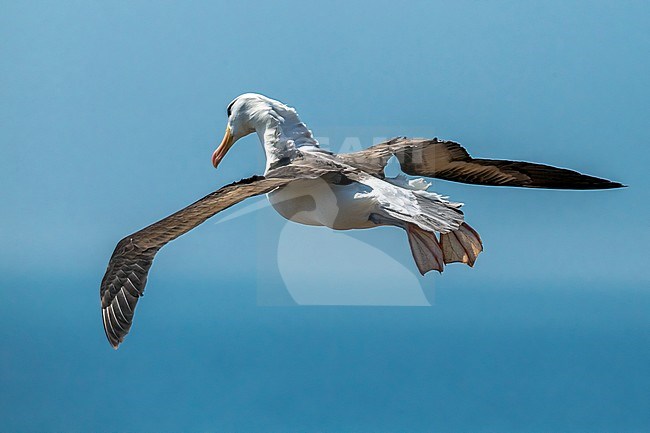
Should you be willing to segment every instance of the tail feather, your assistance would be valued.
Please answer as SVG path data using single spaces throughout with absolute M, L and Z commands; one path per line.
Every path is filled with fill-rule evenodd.
M 442 272 L 444 268 L 444 256 L 443 251 L 436 237 L 435 233 L 424 230 L 414 224 L 409 223 L 407 226 L 407 232 L 411 251 L 419 271 L 423 275 L 432 270 L 436 270 Z
M 467 264 L 472 267 L 483 248 L 479 234 L 472 228 L 467 223 L 463 223 L 458 230 L 452 231 L 447 233 L 441 234 L 441 245 L 443 253 L 444 263 L 446 264 L 455 262 L 459 262 Z

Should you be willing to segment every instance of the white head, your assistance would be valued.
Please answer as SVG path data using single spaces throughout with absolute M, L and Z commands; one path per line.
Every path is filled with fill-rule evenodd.
M 212 164 L 216 168 L 228 151 L 236 141 L 254 132 L 258 132 L 269 127 L 273 123 L 277 124 L 283 120 L 278 111 L 294 110 L 279 102 L 259 94 L 251 93 L 241 94 L 228 105 L 227 112 L 228 118 L 226 130 L 223 140 L 212 156 Z
M 238 97 L 229 104 L 227 109 L 228 121 L 225 135 L 222 142 L 212 155 L 212 163 L 216 168 L 228 151 L 237 140 L 253 132 L 257 133 L 265 151 L 267 162 L 267 169 L 275 162 L 284 158 L 292 156 L 296 148 L 308 145 L 318 147 L 318 143 L 314 138 L 311 132 L 301 120 L 294 109 L 280 102 L 259 94 L 247 93 Z

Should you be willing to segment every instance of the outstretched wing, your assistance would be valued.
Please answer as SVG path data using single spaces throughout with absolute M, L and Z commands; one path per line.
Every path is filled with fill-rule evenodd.
M 164 245 L 194 228 L 216 214 L 250 197 L 266 193 L 278 188 L 299 177 L 304 178 L 318 177 L 332 168 L 316 166 L 298 163 L 270 170 L 266 177 L 254 176 L 228 185 L 210 194 L 181 210 L 149 226 L 122 239 L 115 248 L 100 286 L 100 294 L 103 322 L 106 335 L 110 343 L 114 348 L 118 347 L 130 330 L 136 305 L 145 288 L 148 272 L 156 254 Z
M 619 183 L 579 173 L 575 171 L 546 165 L 527 162 L 472 158 L 460 144 L 451 141 L 420 139 L 396 138 L 361 151 L 338 156 L 345 162 L 374 175 L 383 177 L 383 171 L 389 159 L 393 156 L 397 158 L 403 171 L 407 174 L 430 177 L 471 184 L 494 186 L 512 186 L 532 188 L 567 189 L 581 190 L 618 188 L 625 186 Z

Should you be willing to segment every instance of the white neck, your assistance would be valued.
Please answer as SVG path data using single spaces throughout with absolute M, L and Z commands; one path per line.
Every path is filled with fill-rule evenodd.
M 314 138 L 311 132 L 301 120 L 294 109 L 276 101 L 268 100 L 263 109 L 256 110 L 250 119 L 250 124 L 254 127 L 263 146 L 266 156 L 266 172 L 273 165 L 283 159 L 294 157 L 298 148 L 307 146 L 319 148 L 319 143 Z

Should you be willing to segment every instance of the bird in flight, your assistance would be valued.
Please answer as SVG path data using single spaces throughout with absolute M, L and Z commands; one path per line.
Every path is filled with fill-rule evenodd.
M 164 245 L 194 228 L 216 214 L 250 197 L 266 194 L 272 206 L 282 217 L 300 224 L 328 227 L 335 230 L 364 229 L 380 226 L 393 226 L 405 230 L 416 267 L 422 275 L 433 270 L 442 272 L 446 264 L 457 262 L 473 266 L 483 248 L 480 236 L 464 219 L 460 204 L 428 190 L 430 184 L 422 179 L 409 179 L 402 175 L 392 178 L 385 176 L 384 169 L 391 158 L 396 157 L 404 174 L 479 185 L 584 190 L 619 188 L 623 184 L 561 168 L 526 162 L 472 158 L 460 144 L 451 141 L 432 139 L 395 138 L 354 153 L 336 154 L 322 148 L 292 107 L 259 94 L 248 93 L 238 97 L 227 106 L 227 124 L 224 139 L 212 155 L 212 164 L 216 169 L 236 141 L 252 133 L 257 133 L 266 155 L 264 176 L 253 176 L 225 186 L 169 216 L 122 239 L 115 248 L 100 286 L 101 311 L 105 333 L 111 345 L 116 349 L 130 331 L 137 302 L 143 294 L 149 270 L 156 254 Z

